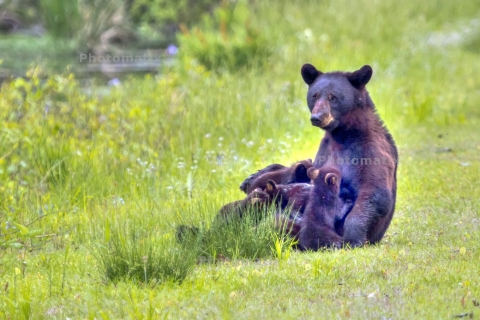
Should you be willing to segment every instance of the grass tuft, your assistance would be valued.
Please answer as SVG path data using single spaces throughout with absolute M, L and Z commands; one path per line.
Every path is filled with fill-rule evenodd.
M 277 256 L 280 249 L 279 259 L 284 252 L 293 245 L 294 240 L 288 236 L 286 230 L 278 230 L 275 219 L 274 208 L 264 208 L 259 211 L 252 209 L 247 210 L 241 217 L 236 214 L 232 214 L 226 219 L 216 219 L 210 228 L 201 230 L 199 236 L 201 239 L 201 253 L 211 259 L 216 260 L 220 257 L 234 260 L 239 259 L 265 259 Z
M 120 281 L 131 281 L 148 285 L 155 285 L 167 282 L 182 282 L 196 263 L 198 255 L 195 247 L 181 247 L 174 242 L 168 234 L 155 234 L 140 224 L 132 221 L 126 224 L 117 224 L 113 226 L 106 225 L 104 235 L 106 242 L 99 242 L 92 247 L 92 251 L 98 262 L 104 276 L 109 282 L 116 283 Z

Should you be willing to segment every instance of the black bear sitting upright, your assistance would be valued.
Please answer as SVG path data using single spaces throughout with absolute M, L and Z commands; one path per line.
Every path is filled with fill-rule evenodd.
M 315 168 L 334 167 L 338 169 L 342 178 L 340 193 L 341 208 L 338 216 L 340 223 L 337 227 L 343 230 L 343 242 L 353 247 L 362 245 L 367 242 L 376 243 L 382 239 L 391 221 L 395 209 L 396 193 L 396 176 L 398 153 L 392 137 L 377 114 L 373 103 L 365 87 L 372 75 L 372 68 L 367 65 L 354 72 L 338 72 L 322 73 L 312 65 L 306 63 L 302 68 L 301 73 L 304 80 L 309 86 L 307 97 L 308 106 L 311 112 L 311 124 L 326 131 L 313 164 Z

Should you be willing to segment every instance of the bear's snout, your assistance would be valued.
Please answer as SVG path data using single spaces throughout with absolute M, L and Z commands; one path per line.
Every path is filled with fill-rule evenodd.
M 313 126 L 317 126 L 318 127 L 323 128 L 329 125 L 333 120 L 333 118 L 330 112 L 322 112 L 314 114 L 312 112 L 311 117 L 311 119 L 310 119 Z

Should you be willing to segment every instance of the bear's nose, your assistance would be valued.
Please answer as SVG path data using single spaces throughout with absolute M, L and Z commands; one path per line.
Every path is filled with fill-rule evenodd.
M 312 112 L 311 117 L 311 122 L 313 126 L 318 126 L 316 127 L 324 128 L 327 126 L 334 120 L 332 116 L 329 112 L 321 112 L 314 114 Z
M 323 120 L 324 116 L 323 118 L 322 114 L 312 114 L 310 119 L 312 124 L 312 125 L 317 126 L 319 126 Z

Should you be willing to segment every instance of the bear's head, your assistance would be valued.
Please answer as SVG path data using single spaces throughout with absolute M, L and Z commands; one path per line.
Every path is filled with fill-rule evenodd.
M 282 207 L 287 205 L 288 201 L 285 190 L 284 191 L 283 185 L 277 185 L 275 181 L 271 180 L 268 180 L 265 187 L 264 192 L 268 195 L 270 200 L 277 204 L 278 204 Z
M 321 197 L 328 197 L 328 195 L 336 196 L 339 194 L 340 188 L 341 177 L 340 173 L 337 169 L 329 167 L 323 167 L 318 169 L 311 167 L 313 168 L 308 169 L 308 175 L 312 181 L 316 192 L 321 191 L 327 192 L 328 194 L 322 192 Z
M 339 126 L 342 116 L 356 108 L 365 104 L 365 86 L 369 81 L 373 72 L 371 67 L 366 65 L 354 72 L 337 72 L 323 73 L 310 64 L 304 64 L 301 70 L 301 73 L 305 83 L 309 85 L 307 96 L 307 103 L 311 113 L 311 124 L 328 131 L 332 131 Z
M 290 183 L 306 183 L 310 182 L 310 178 L 308 177 L 307 170 L 312 167 L 313 167 L 313 164 L 311 159 L 307 159 L 296 163 L 292 165 L 291 170 L 293 171 L 292 174 L 292 178 Z
M 307 169 L 313 166 L 311 158 L 296 163 L 289 167 L 277 164 L 271 165 L 249 176 L 240 186 L 241 190 L 248 194 L 257 188 L 265 188 L 268 180 L 272 180 L 276 183 L 280 184 L 301 183 L 306 183 L 311 181 L 307 174 Z

